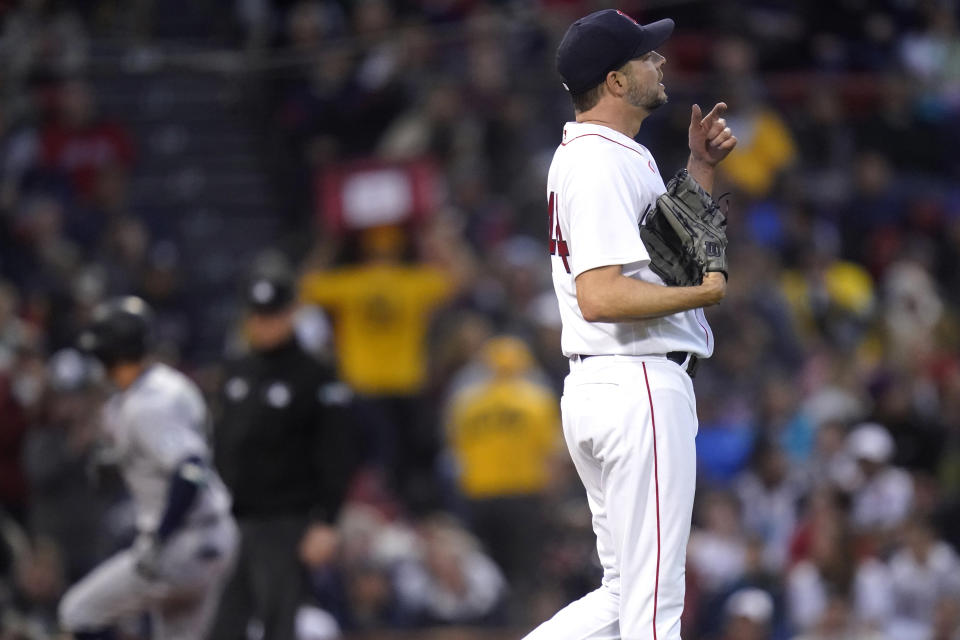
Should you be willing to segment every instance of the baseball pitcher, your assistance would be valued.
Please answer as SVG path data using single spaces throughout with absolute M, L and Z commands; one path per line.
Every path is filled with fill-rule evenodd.
M 620 11 L 605 9 L 575 21 L 557 49 L 557 67 L 574 105 L 576 121 L 567 123 L 548 175 L 547 197 L 553 282 L 562 316 L 562 351 L 571 360 L 561 405 L 564 438 L 587 495 L 604 576 L 600 588 L 566 607 L 526 637 L 530 640 L 679 640 L 684 597 L 685 557 L 695 488 L 697 415 L 692 379 L 698 359 L 711 356 L 715 340 L 701 308 L 719 303 L 726 293 L 726 218 L 711 196 L 715 167 L 738 142 L 721 116 L 727 105 L 720 103 L 705 117 L 694 104 L 689 125 L 689 164 L 665 185 L 651 152 L 633 140 L 646 116 L 668 101 L 662 77 L 666 59 L 656 50 L 674 31 L 672 19 L 641 25 Z

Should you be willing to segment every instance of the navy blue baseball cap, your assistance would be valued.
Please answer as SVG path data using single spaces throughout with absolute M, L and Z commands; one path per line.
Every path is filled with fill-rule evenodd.
M 629 61 L 655 49 L 668 39 L 674 28 L 674 20 L 664 19 L 643 26 L 620 10 L 608 9 L 595 12 L 577 20 L 568 29 L 557 50 L 557 69 L 562 78 L 565 87 L 571 94 L 579 94 L 591 89 L 601 83 L 609 72 L 619 68 Z

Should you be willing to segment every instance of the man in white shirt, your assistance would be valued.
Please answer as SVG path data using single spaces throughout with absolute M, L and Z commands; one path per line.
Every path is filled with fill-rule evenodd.
M 944 601 L 956 601 L 960 596 L 960 559 L 954 549 L 946 542 L 938 538 L 937 533 L 929 522 L 921 516 L 911 518 L 902 526 L 903 545 L 889 560 L 889 579 L 892 591 L 893 607 L 886 628 L 888 636 L 902 640 L 916 640 L 935 637 L 934 625 L 937 618 L 937 609 L 944 606 Z
M 572 363 L 561 404 L 565 440 L 586 489 L 604 575 L 600 588 L 566 607 L 526 637 L 530 640 L 598 639 L 679 640 L 684 594 L 685 552 L 690 529 L 696 467 L 694 439 L 698 425 L 691 376 L 698 358 L 710 357 L 715 344 L 702 308 L 718 303 L 725 296 L 726 280 L 722 273 L 706 273 L 698 286 L 669 287 L 649 268 L 650 258 L 638 232 L 645 216 L 666 188 L 651 153 L 633 139 L 645 117 L 668 100 L 661 79 L 665 58 L 654 50 L 672 34 L 673 20 L 663 20 L 642 26 L 620 11 L 606 10 L 590 14 L 571 25 L 557 51 L 557 67 L 573 100 L 577 121 L 567 123 L 548 175 L 549 230 L 553 278 L 562 317 L 562 349 Z M 690 159 L 686 169 L 709 192 L 713 187 L 715 167 L 737 143 L 721 115 L 727 106 L 720 102 L 705 118 L 694 104 L 689 129 Z
M 905 470 L 890 464 L 895 452 L 895 442 L 885 427 L 876 423 L 863 423 L 853 427 L 846 441 L 846 452 L 855 462 L 858 473 L 852 494 L 851 521 L 855 529 L 861 532 L 872 532 L 882 535 L 890 535 L 908 518 L 914 501 L 914 485 L 912 476 Z
M 231 496 L 210 462 L 210 451 L 206 439 L 207 409 L 200 390 L 183 373 L 148 358 L 153 314 L 142 299 L 130 296 L 107 301 L 94 310 L 92 322 L 79 338 L 80 347 L 102 362 L 106 376 L 116 389 L 103 410 L 104 459 L 117 464 L 135 505 L 138 535 L 133 546 L 114 554 L 68 590 L 59 603 L 60 627 L 78 640 L 107 640 L 117 637 L 117 624 L 146 611 L 151 615 L 153 638 L 161 640 L 202 640 L 206 636 L 238 546 L 237 526 L 230 512 Z

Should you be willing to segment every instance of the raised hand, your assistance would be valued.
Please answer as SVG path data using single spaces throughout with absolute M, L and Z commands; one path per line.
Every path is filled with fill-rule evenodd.
M 722 115 L 726 112 L 727 106 L 724 102 L 720 102 L 704 117 L 698 104 L 693 104 L 688 134 L 689 144 L 692 159 L 712 167 L 716 165 L 727 156 L 737 144 L 737 139 L 733 134 Z

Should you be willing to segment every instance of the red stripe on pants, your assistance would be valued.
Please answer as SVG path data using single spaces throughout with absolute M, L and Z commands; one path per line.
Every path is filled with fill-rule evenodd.
M 660 555 L 661 551 L 660 546 L 660 517 L 659 494 L 658 468 L 656 434 L 656 428 L 652 398 L 652 394 L 650 388 L 647 374 L 646 363 L 642 363 L 650 408 L 650 417 L 652 426 L 653 436 L 654 469 L 655 493 L 657 516 L 657 558 L 654 599 L 653 624 L 653 639 L 657 640 L 657 630 L 656 626 L 657 604 L 659 581 Z

